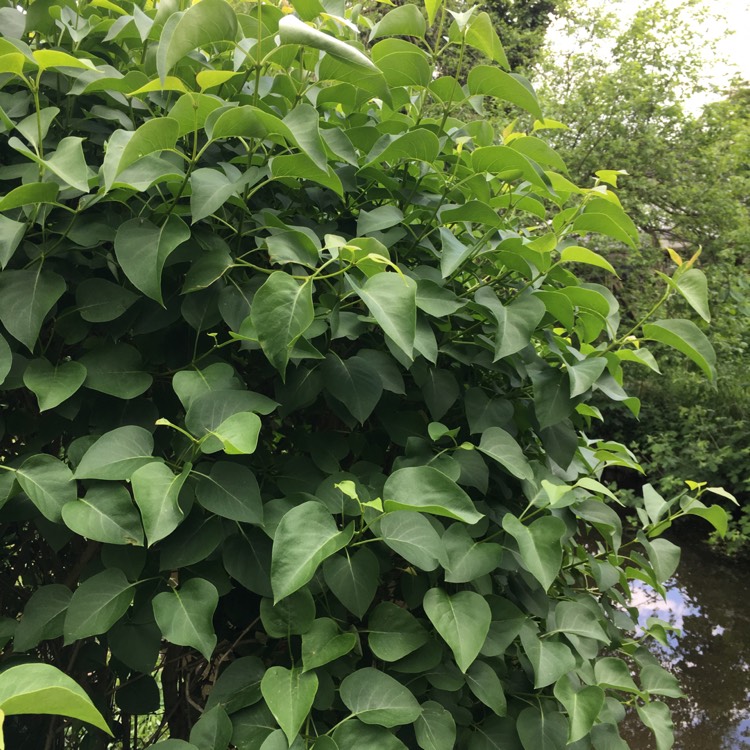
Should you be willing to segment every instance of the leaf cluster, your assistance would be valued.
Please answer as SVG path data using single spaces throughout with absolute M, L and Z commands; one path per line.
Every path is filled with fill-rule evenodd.
M 547 126 L 529 81 L 506 70 L 502 43 L 482 12 L 450 13 L 436 1 L 396 8 L 375 23 L 337 0 L 231 6 L 223 1 L 52 5 L 42 1 L 1 9 L 0 102 L 4 160 L 0 176 L 0 374 L 5 438 L 0 466 L 0 519 L 5 542 L 3 624 L 9 665 L 30 657 L 61 665 L 83 683 L 124 747 L 145 715 L 163 711 L 157 730 L 140 744 L 186 749 L 356 748 L 623 747 L 617 727 L 630 703 L 668 749 L 667 708 L 658 697 L 679 692 L 641 643 L 664 632 L 659 622 L 637 637 L 628 603 L 630 579 L 659 585 L 673 573 L 680 551 L 658 536 L 675 514 L 696 513 L 719 525 L 723 516 L 694 497 L 680 506 L 644 500 L 641 534 L 626 542 L 611 492 L 598 480 L 607 466 L 639 467 L 624 445 L 586 436 L 600 411 L 589 403 L 595 393 L 637 412 L 640 404 L 623 389 L 623 366 L 658 367 L 644 341 L 671 344 L 715 378 L 714 350 L 691 320 L 645 320 L 622 332 L 617 301 L 607 287 L 578 276 L 579 268 L 616 269 L 586 244 L 598 233 L 635 248 L 638 233 L 609 184 L 580 189 L 566 175 L 566 165 L 542 137 Z M 10 728 L 37 747 L 106 747 L 98 730 L 52 722 Z M 526 133 L 460 118 L 468 105 L 480 111 L 486 99 L 527 111 L 536 125 Z M 705 278 L 687 262 L 664 286 L 705 315 Z M 488 59 L 461 79 L 437 72 L 444 46 L 476 49 Z M 447 32 L 431 45 L 425 30 L 436 23 Z

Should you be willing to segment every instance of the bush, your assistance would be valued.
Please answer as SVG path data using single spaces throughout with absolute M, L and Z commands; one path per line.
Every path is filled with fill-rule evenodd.
M 599 476 L 608 466 L 637 466 L 622 444 L 587 438 L 594 392 L 638 410 L 621 386 L 623 362 L 652 365 L 644 338 L 673 345 L 714 377 L 713 351 L 690 320 L 660 321 L 619 333 L 618 303 L 608 289 L 575 276 L 580 263 L 613 271 L 607 260 L 578 244 L 593 231 L 634 246 L 637 234 L 606 182 L 585 190 L 566 180 L 564 164 L 539 135 L 547 127 L 528 82 L 504 71 L 504 51 L 485 13 L 450 13 L 436 1 L 394 8 L 373 27 L 360 10 L 332 0 L 231 6 L 221 0 L 198 2 L 50 4 L 41 0 L 18 12 L 14 2 L 0 9 L 0 121 L 4 130 L 0 209 L 0 375 L 3 391 L 2 505 L 5 665 L 43 659 L 82 682 L 115 733 L 118 747 L 297 749 L 504 747 L 616 747 L 623 703 L 633 703 L 663 749 L 670 745 L 668 709 L 657 697 L 678 689 L 641 644 L 662 626 L 635 639 L 626 604 L 631 577 L 659 586 L 677 566 L 678 548 L 657 536 L 672 515 L 693 512 L 719 522 L 697 497 L 672 507 L 647 501 L 638 538 L 622 545 L 622 526 Z M 103 732 L 56 720 L 7 723 L 12 747 L 106 747 Z M 440 75 L 440 55 L 449 46 L 476 48 L 490 59 L 457 79 Z M 520 124 L 498 133 L 478 115 L 486 98 L 520 107 Z M 701 311 L 701 274 L 684 263 L 669 285 Z M 422 42 L 427 24 L 438 26 L 436 49 Z

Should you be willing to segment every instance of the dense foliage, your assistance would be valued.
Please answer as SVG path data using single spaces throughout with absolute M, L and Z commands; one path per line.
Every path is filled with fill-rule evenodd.
M 713 342 L 721 366 L 715 390 L 680 358 L 661 359 L 664 376 L 630 372 L 626 382 L 629 391 L 642 398 L 644 406 L 638 420 L 611 413 L 605 431 L 633 448 L 651 479 L 663 492 L 673 493 L 689 477 L 725 484 L 743 502 L 750 502 L 750 390 L 747 377 L 747 355 L 750 344 L 750 289 L 748 285 L 747 247 L 750 240 L 750 173 L 747 162 L 750 139 L 750 100 L 747 87 L 738 81 L 727 91 L 707 91 L 706 64 L 715 59 L 722 26 L 713 3 L 688 1 L 677 3 L 652 2 L 632 15 L 618 14 L 618 4 L 591 5 L 574 19 L 570 16 L 564 29 L 577 43 L 545 56 L 539 75 L 544 82 L 545 112 L 570 126 L 554 133 L 554 143 L 576 180 L 584 180 L 603 166 L 628 172 L 620 178 L 620 199 L 637 226 L 642 241 L 637 253 L 625 254 L 617 243 L 597 240 L 597 249 L 618 267 L 622 279 L 608 284 L 620 297 L 624 319 L 637 320 L 659 298 L 661 281 L 654 269 L 669 273 L 674 264 L 666 250 L 670 246 L 686 257 L 701 249 L 700 263 L 711 280 L 709 294 L 712 316 L 699 324 Z M 670 313 L 683 315 L 679 299 L 672 299 Z M 696 96 L 718 99 L 698 109 Z
M 665 636 L 662 622 L 634 634 L 627 582 L 640 578 L 658 589 L 678 563 L 679 549 L 659 536 L 676 516 L 696 514 L 723 530 L 726 516 L 699 485 L 667 502 L 648 486 L 638 511 L 642 529 L 625 541 L 613 494 L 599 481 L 607 466 L 639 467 L 624 445 L 588 436 L 597 397 L 637 412 L 640 403 L 623 390 L 623 367 L 657 367 L 646 340 L 671 345 L 716 380 L 714 351 L 690 319 L 654 319 L 671 294 L 707 316 L 706 277 L 682 259 L 649 317 L 621 327 L 618 303 L 608 287 L 576 275 L 582 267 L 613 275 L 613 265 L 586 245 L 593 232 L 636 247 L 638 230 L 621 207 L 607 171 L 593 188 L 574 185 L 560 156 L 540 137 L 547 127 L 529 82 L 508 72 L 502 45 L 484 12 L 451 13 L 436 0 L 395 8 L 375 23 L 337 0 L 231 6 L 223 1 L 50 4 L 0 7 L 0 108 L 3 166 L 0 170 L 0 349 L 4 437 L 0 470 L 4 666 L 40 661 L 59 667 L 83 685 L 115 735 L 116 747 L 214 750 L 460 748 L 623 748 L 617 729 L 628 703 L 654 732 L 660 750 L 671 747 L 669 711 L 659 697 L 680 695 L 675 681 L 650 655 L 643 642 Z M 6 735 L 13 748 L 106 748 L 107 735 L 80 722 L 7 720 Z M 440 56 L 453 47 L 481 51 L 484 63 L 441 77 Z M 517 107 L 518 124 L 496 130 L 481 116 L 485 99 Z M 14 706 L 97 722 L 68 706 L 65 697 Z

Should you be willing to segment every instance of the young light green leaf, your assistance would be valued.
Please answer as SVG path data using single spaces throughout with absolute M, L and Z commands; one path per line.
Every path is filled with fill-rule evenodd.
M 274 271 L 256 293 L 253 302 L 250 317 L 257 334 L 258 340 L 269 361 L 280 373 L 284 377 L 293 346 L 314 321 L 314 312 L 312 298 L 312 282 L 306 281 L 301 284 L 290 275 L 282 271 Z
M 148 546 L 152 545 L 171 534 L 184 519 L 184 513 L 178 502 L 180 492 L 190 472 L 191 464 L 186 464 L 181 473 L 177 476 L 163 463 L 156 461 L 141 466 L 132 473 L 131 479 L 134 500 L 141 513 Z
M 439 588 L 433 588 L 426 592 L 423 603 L 425 613 L 441 636 L 451 649 L 459 669 L 465 673 L 477 657 L 487 636 L 491 620 L 491 610 L 484 597 L 472 591 L 462 591 L 451 596 Z
M 297 590 L 310 581 L 321 563 L 348 543 L 354 530 L 351 525 L 342 531 L 338 530 L 335 520 L 321 503 L 314 501 L 308 501 L 289 510 L 281 519 L 275 532 L 272 555 L 271 582 L 276 602 Z
M 162 305 L 161 277 L 165 263 L 171 253 L 190 238 L 191 234 L 190 230 L 182 220 L 171 214 L 161 227 L 147 220 L 133 219 L 125 222 L 118 227 L 114 243 L 115 253 L 122 270 L 135 287 Z
M 20 664 L 7 669 L 0 674 L 0 711 L 4 715 L 33 714 L 45 714 L 66 716 L 95 726 L 111 736 L 113 736 L 104 718 L 95 707 L 89 697 L 77 683 L 54 666 L 43 664 Z
M 145 464 L 155 460 L 152 455 L 153 449 L 153 439 L 150 433 L 143 428 L 133 425 L 128 425 L 105 433 L 91 446 L 81 459 L 75 474 L 76 479 L 92 479 L 115 480 L 129 479 L 134 471 Z
M 66 645 L 90 636 L 99 635 L 109 630 L 128 610 L 132 602 L 134 594 L 134 584 L 129 583 L 122 570 L 115 568 L 109 568 L 85 580 L 73 593 L 67 611 L 64 624 L 64 640 Z
M 87 371 L 85 366 L 75 361 L 68 361 L 54 366 L 45 359 L 38 359 L 30 362 L 24 372 L 23 379 L 24 385 L 36 395 L 40 411 L 41 412 L 54 408 L 69 398 L 78 391 L 86 379 Z
M 574 262 L 590 265 L 604 269 L 613 274 L 617 275 L 614 267 L 605 258 L 591 250 L 578 246 L 568 246 L 562 250 L 560 257 L 561 262 L 566 263 Z
M 547 516 L 537 519 L 527 526 L 522 523 L 512 514 L 508 513 L 503 516 L 502 525 L 504 530 L 514 537 L 518 545 L 522 564 L 542 585 L 546 592 L 559 574 L 562 559 L 562 549 L 561 540 L 566 531 L 565 523 L 557 517 Z
M 66 283 L 62 277 L 55 273 L 43 270 L 41 262 L 36 267 L 25 270 L 4 271 L 0 277 L 0 320 L 10 334 L 27 347 L 29 351 L 33 350 L 45 318 L 55 304 L 66 290 Z M 4 209 L 0 202 L 0 210 Z
M 470 524 L 476 523 L 484 516 L 476 510 L 470 497 L 454 482 L 447 476 L 433 467 L 425 466 L 401 468 L 389 476 L 385 483 L 383 490 L 384 509 L 388 512 L 401 510 L 428 513 L 447 517 Z
M 217 638 L 213 626 L 213 616 L 218 604 L 219 595 L 215 586 L 208 581 L 200 578 L 191 578 L 178 589 L 158 594 L 152 602 L 155 619 L 165 639 L 173 644 L 195 648 L 209 661 L 217 642 Z
M 368 667 L 356 671 L 345 677 L 340 686 L 340 698 L 352 714 L 365 724 L 375 724 L 389 728 L 412 723 L 420 716 L 421 708 L 410 690 L 392 677 L 374 668 Z
M 84 498 L 67 503 L 62 509 L 62 517 L 66 526 L 76 533 L 89 539 L 108 544 L 142 546 L 144 541 L 141 519 L 128 491 L 121 485 L 110 483 L 97 483 L 88 490 Z
M 261 692 L 268 707 L 284 733 L 291 747 L 310 711 L 318 689 L 318 678 L 313 672 L 305 672 L 296 668 L 291 669 L 276 666 L 268 668 L 261 681 Z
M 13 189 L 0 199 L 0 211 L 5 211 L 32 204 L 40 204 L 53 203 L 56 199 L 59 192 L 59 186 L 51 182 L 45 183 L 28 183 Z
M 369 278 L 361 288 L 349 276 L 349 282 L 384 332 L 408 358 L 412 359 L 416 334 L 416 283 L 410 278 L 394 273 L 381 273 Z

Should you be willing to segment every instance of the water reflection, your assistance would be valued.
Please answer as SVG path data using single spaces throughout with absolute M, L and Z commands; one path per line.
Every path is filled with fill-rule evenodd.
M 666 602 L 644 585 L 634 588 L 633 603 L 638 606 L 640 623 L 643 627 L 650 616 L 657 617 L 681 629 L 681 635 L 669 634 L 669 648 L 657 644 L 652 648 L 655 654 L 679 679 L 687 698 L 682 700 L 667 700 L 673 711 L 675 727 L 675 750 L 737 750 L 750 747 L 750 605 L 750 587 L 746 562 L 729 563 L 712 555 L 707 547 L 694 538 L 676 540 L 683 548 L 682 559 L 678 573 L 668 584 Z M 652 734 L 632 721 L 623 730 L 623 736 L 634 750 L 652 750 L 655 746 Z

